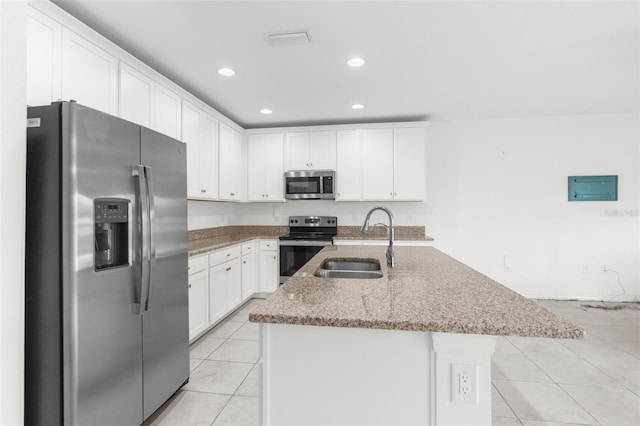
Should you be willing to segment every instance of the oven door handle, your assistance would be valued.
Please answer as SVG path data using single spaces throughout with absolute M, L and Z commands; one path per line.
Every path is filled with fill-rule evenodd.
M 331 241 L 320 241 L 298 240 L 279 240 L 279 245 L 282 246 L 328 246 L 334 243 Z

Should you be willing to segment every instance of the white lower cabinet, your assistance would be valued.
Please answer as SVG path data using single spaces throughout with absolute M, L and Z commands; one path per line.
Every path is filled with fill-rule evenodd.
M 209 298 L 208 294 L 209 290 L 208 263 L 207 255 L 193 257 L 189 259 L 188 293 L 189 311 L 189 339 L 193 340 L 208 328 L 209 324 Z
M 251 297 L 255 292 L 257 288 L 257 278 L 256 269 L 257 265 L 255 259 L 255 242 L 251 242 L 242 245 L 242 259 L 241 272 L 242 294 L 242 301 L 244 301 Z
M 240 250 L 239 246 L 232 247 L 210 252 L 209 257 L 209 322 L 213 323 L 220 319 L 227 313 L 241 303 L 241 285 Z
M 274 292 L 278 287 L 279 278 L 278 267 L 278 247 L 277 240 L 260 240 L 260 261 L 259 292 Z

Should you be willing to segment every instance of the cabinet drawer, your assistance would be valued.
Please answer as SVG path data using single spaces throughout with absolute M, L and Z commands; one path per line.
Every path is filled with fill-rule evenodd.
M 208 258 L 206 254 L 204 255 L 196 256 L 188 258 L 189 275 L 197 273 L 208 268 Z
M 209 255 L 209 266 L 212 267 L 216 265 L 220 264 L 239 257 L 241 250 L 240 246 L 234 246 L 212 252 Z
M 277 250 L 278 246 L 278 241 L 276 240 L 261 240 L 260 243 L 260 250 L 262 251 L 266 251 L 273 250 L 273 251 Z
M 252 241 L 252 243 L 243 244 L 241 247 L 241 252 L 243 256 L 246 255 L 253 253 L 255 250 L 255 245 Z

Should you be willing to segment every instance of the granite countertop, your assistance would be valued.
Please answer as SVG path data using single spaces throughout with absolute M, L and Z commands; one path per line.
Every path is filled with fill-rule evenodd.
M 252 312 L 249 318 L 250 322 L 419 331 L 498 335 L 513 335 L 529 337 L 582 338 L 585 334 L 584 330 L 565 320 L 539 305 L 432 247 L 395 247 L 395 268 L 386 267 L 385 246 L 347 246 L 327 246 L 306 264 L 291 278 Z M 380 262 L 384 277 L 377 279 L 343 279 L 314 277 L 314 273 L 326 258 L 348 259 L 359 258 L 375 259 Z
M 277 239 L 282 235 L 289 233 L 289 226 L 271 226 L 237 225 L 188 231 L 188 257 L 200 254 L 256 239 Z M 334 239 L 341 240 L 387 240 L 386 230 L 382 227 L 372 228 L 367 235 L 361 234 L 359 226 L 338 226 L 338 233 Z M 425 236 L 425 226 L 394 226 L 394 240 L 401 241 L 433 241 L 433 237 Z
M 388 240 L 387 230 L 382 226 L 371 228 L 367 234 L 360 233 L 361 226 L 338 226 L 338 234 L 333 238 L 339 240 Z M 425 226 L 394 226 L 394 241 L 433 241 L 433 238 L 425 234 Z
M 192 230 L 188 232 L 188 256 L 192 256 L 204 253 L 210 251 L 249 241 L 256 239 L 276 239 L 280 236 L 287 233 L 289 228 L 285 226 L 247 226 L 230 226 L 197 230 Z

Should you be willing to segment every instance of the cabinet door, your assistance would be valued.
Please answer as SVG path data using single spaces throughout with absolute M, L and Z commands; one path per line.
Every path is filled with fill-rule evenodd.
M 62 33 L 62 98 L 66 100 L 74 100 L 84 105 L 117 116 L 117 85 L 118 63 L 117 59 L 73 32 L 63 28 Z
M 194 106 L 185 101 L 182 106 L 182 141 L 186 143 L 187 147 L 187 194 L 189 198 L 199 198 L 206 197 L 206 188 L 201 186 L 199 174 L 199 161 L 200 156 L 199 152 L 200 142 L 200 111 Z
M 160 85 L 156 84 L 154 88 L 151 126 L 155 130 L 168 136 L 177 139 L 181 139 L 181 97 L 176 93 Z
M 337 189 L 336 198 L 337 201 L 358 201 L 362 199 L 362 177 L 361 162 L 362 158 L 361 131 L 355 130 L 337 132 L 337 157 L 336 180 Z
M 238 258 L 233 261 L 226 263 L 227 267 L 225 270 L 227 273 L 227 292 L 226 294 L 227 308 L 225 313 L 229 312 L 239 306 L 242 300 L 242 291 L 241 268 L 240 258 Z
M 27 104 L 31 106 L 47 105 L 51 102 L 62 98 L 61 89 L 61 43 L 62 26 L 58 23 L 31 7 L 28 7 L 26 48 L 27 64 Z
M 255 253 L 250 253 L 252 254 L 242 256 L 241 274 L 242 288 L 242 299 L 243 301 L 249 298 L 253 295 L 257 288 L 256 274 L 256 270 Z
M 189 276 L 188 292 L 189 302 L 189 339 L 191 340 L 208 327 L 209 323 L 208 307 L 209 303 L 208 290 L 208 271 L 204 270 Z
M 265 199 L 268 201 L 284 201 L 284 156 L 283 151 L 284 149 L 283 134 L 270 134 L 265 136 L 265 152 L 263 157 L 265 164 L 265 172 L 264 185 Z
M 395 185 L 394 194 L 394 199 L 399 200 L 416 201 L 423 200 L 425 196 L 425 169 L 426 165 L 425 154 L 425 127 L 418 128 L 404 128 L 394 129 L 394 163 L 395 176 L 394 181 Z
M 146 127 L 150 127 L 151 121 L 151 98 L 154 84 L 151 79 L 120 62 L 119 97 L 119 116 L 127 120 Z
M 336 170 L 336 132 L 311 132 L 309 138 L 309 168 L 318 170 L 321 169 Z
M 363 199 L 373 201 L 393 199 L 394 186 L 393 155 L 393 129 L 377 129 L 375 130 L 363 130 L 362 156 L 363 182 Z
M 220 200 L 241 201 L 244 184 L 244 176 L 242 140 L 241 134 L 221 122 L 219 136 L 219 196 Z
M 309 133 L 287 133 L 285 136 L 285 166 L 286 170 L 303 170 L 311 168 L 309 158 Z
M 207 199 L 218 199 L 218 121 L 207 113 L 202 112 L 200 116 L 200 143 L 198 164 L 200 185 L 205 191 Z
M 223 316 L 227 312 L 229 298 L 227 295 L 227 291 L 230 268 L 229 263 L 222 263 L 224 264 L 217 265 L 209 269 L 209 323 L 212 324 Z
M 277 290 L 279 278 L 278 273 L 278 268 L 277 251 L 260 251 L 260 275 L 259 279 L 260 285 L 260 291 L 265 292 L 272 292 Z
M 266 135 L 249 135 L 247 141 L 247 151 L 248 155 L 247 164 L 247 174 L 248 180 L 247 185 L 248 197 L 248 201 L 265 201 L 265 193 L 266 165 L 265 158 L 267 149 L 265 141 Z

